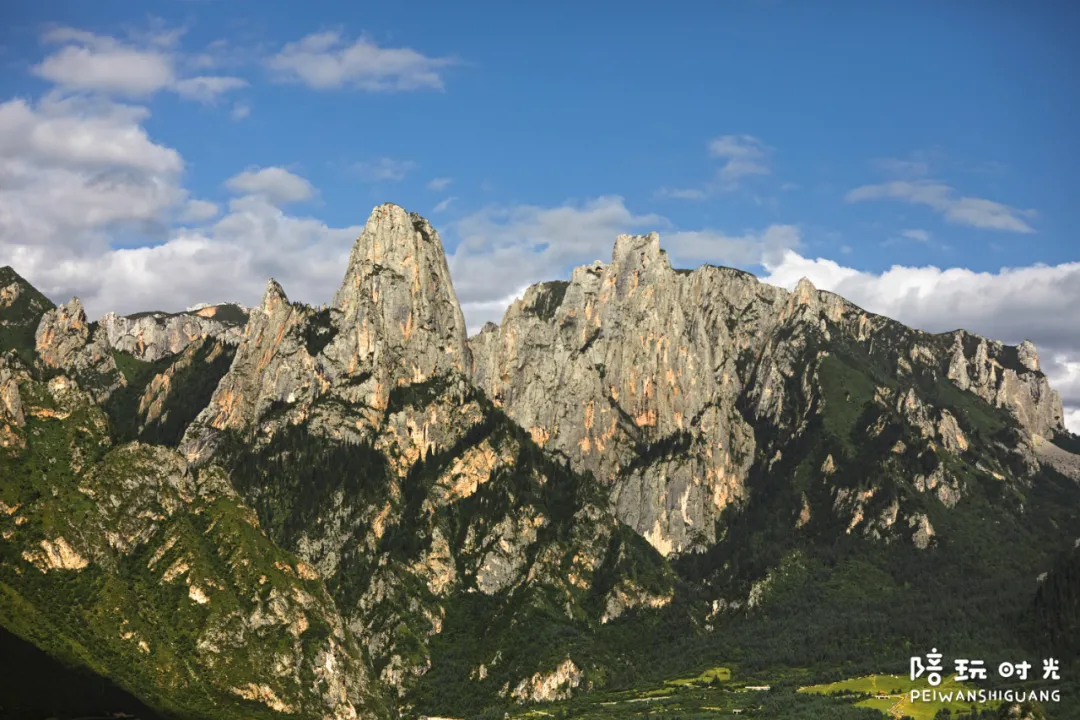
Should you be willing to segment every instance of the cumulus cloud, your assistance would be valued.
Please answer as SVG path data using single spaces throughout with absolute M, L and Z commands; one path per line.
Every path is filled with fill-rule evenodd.
M 212 219 L 218 215 L 220 211 L 218 205 L 210 201 L 200 200 L 189 200 L 179 218 L 179 220 L 200 223 Z
M 185 56 L 175 47 L 182 34 L 182 30 L 160 30 L 133 34 L 127 41 L 74 28 L 61 27 L 51 29 L 42 36 L 43 43 L 61 46 L 32 69 L 35 74 L 68 91 L 86 91 L 116 96 L 145 97 L 164 90 L 172 90 L 182 97 L 209 104 L 225 93 L 245 87 L 248 82 L 238 77 L 202 75 L 184 78 L 178 67 L 190 64 Z
M 433 179 L 427 183 L 427 188 L 437 192 L 445 190 L 452 182 L 452 178 L 446 177 L 441 177 Z
M 1042 365 L 1076 422 L 1080 408 L 1080 324 L 1062 318 L 1071 318 L 1070 309 L 1080 306 L 1080 262 L 1001 269 L 997 272 L 976 272 L 965 268 L 910 267 L 896 266 L 882 273 L 863 272 L 826 259 L 811 259 L 789 250 L 777 261 L 767 262 L 765 281 L 792 289 L 801 277 L 808 277 L 817 287 L 835 292 L 866 309 L 929 332 L 943 332 L 961 328 L 1014 345 L 1028 338 L 1039 348 Z M 1070 426 L 1074 432 L 1080 431 L 1080 424 Z
M 752 231 L 736 236 L 713 230 L 691 231 L 679 231 L 661 236 L 661 243 L 671 256 L 673 262 L 684 261 L 689 266 L 694 267 L 704 262 L 720 262 L 730 265 L 757 265 L 770 258 L 781 258 L 785 250 L 798 248 L 801 244 L 800 230 L 794 225 L 772 225 L 760 232 Z
M 908 181 L 899 180 L 873 185 L 867 185 L 853 189 L 846 194 L 845 199 L 848 203 L 885 199 L 894 199 L 927 206 L 943 215 L 948 222 L 973 227 L 1023 233 L 1034 233 L 1034 229 L 1020 217 L 1034 215 L 1033 211 L 1022 211 L 997 202 L 979 198 L 958 196 L 954 189 L 946 185 L 930 180 Z
M 159 48 L 140 49 L 122 43 L 113 38 L 71 28 L 57 28 L 44 33 L 43 42 L 63 45 L 33 69 L 35 74 L 56 84 L 70 89 L 89 90 L 138 96 L 151 94 L 169 86 L 175 81 L 174 64 L 171 54 Z
M 301 83 L 318 90 L 337 89 L 348 86 L 359 90 L 388 92 L 430 89 L 442 90 L 444 86 L 441 70 L 456 63 L 453 59 L 429 57 L 409 48 L 393 48 L 381 47 L 369 38 L 362 37 L 350 43 L 337 30 L 307 35 L 299 41 L 288 43 L 276 54 L 267 59 L 266 63 L 280 81 Z
M 34 104 L 19 99 L 0 104 L 0 245 L 7 254 L 16 255 L 20 248 L 32 246 L 88 250 L 130 230 L 159 235 L 173 210 L 187 199 L 178 181 L 185 164 L 176 150 L 153 142 L 140 124 L 149 115 L 145 109 L 111 102 L 49 95 Z
M 448 197 L 438 203 L 434 206 L 433 211 L 437 213 L 446 211 L 450 206 L 456 199 L 455 197 Z
M 254 168 L 243 171 L 226 181 L 226 187 L 238 194 L 257 195 L 272 203 L 283 204 L 307 200 L 314 196 L 316 190 L 307 180 L 281 167 L 272 166 L 261 168 Z
M 652 230 L 666 221 L 656 215 L 635 215 L 625 205 L 622 197 L 606 196 L 579 203 L 570 202 L 558 207 L 543 207 L 527 205 L 491 206 L 466 216 L 450 228 L 460 239 L 456 249 L 448 258 L 458 296 L 470 326 L 501 318 L 506 306 L 499 308 L 492 305 L 493 301 L 505 298 L 535 282 L 563 276 L 568 267 L 610 257 L 616 234 Z
M 383 157 L 375 160 L 356 163 L 352 168 L 363 181 L 368 182 L 390 181 L 395 182 L 403 180 L 408 173 L 416 167 L 416 163 L 412 161 L 397 160 L 389 157 Z
M 350 248 L 362 227 L 332 228 L 316 219 L 290 216 L 261 197 L 251 196 L 234 200 L 225 216 L 209 227 L 175 230 L 166 242 L 144 247 L 111 249 L 91 256 L 65 256 L 59 264 L 48 252 L 25 254 L 17 260 L 16 268 L 38 287 L 57 300 L 79 295 L 92 318 L 109 311 L 128 313 L 150 309 L 177 310 L 199 302 L 237 301 L 249 306 L 259 302 L 268 277 L 277 278 L 291 298 L 315 304 L 328 302 L 342 279 Z

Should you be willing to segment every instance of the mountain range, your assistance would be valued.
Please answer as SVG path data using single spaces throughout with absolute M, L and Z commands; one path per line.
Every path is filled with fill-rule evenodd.
M 753 673 L 797 672 L 806 680 L 905 667 L 909 656 L 947 647 L 955 656 L 1056 653 L 1072 664 L 1080 653 L 1080 438 L 1066 431 L 1060 398 L 1047 381 L 1032 343 L 1011 346 L 961 330 L 932 335 L 868 312 L 804 280 L 791 292 L 726 267 L 672 268 L 656 234 L 616 237 L 611 261 L 575 268 L 569 280 L 534 284 L 505 313 L 470 338 L 438 234 L 424 218 L 389 203 L 375 208 L 352 250 L 334 301 L 318 308 L 292 301 L 273 279 L 257 308 L 226 304 L 89 320 L 78 298 L 58 307 L 10 268 L 0 269 L 0 618 L 8 644 L 114 685 L 118 693 L 170 718 L 383 718 L 421 715 L 502 717 L 507 708 L 571 698 L 723 662 Z M 14 682 L 7 707 L 40 709 Z

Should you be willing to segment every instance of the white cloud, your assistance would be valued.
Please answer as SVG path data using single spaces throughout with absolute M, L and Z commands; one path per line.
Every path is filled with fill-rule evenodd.
M 463 312 L 465 316 L 467 325 L 467 332 L 471 336 L 480 331 L 485 323 L 490 322 L 499 323 L 503 317 L 506 311 L 513 302 L 523 297 L 525 292 L 532 283 L 528 283 L 511 292 L 504 296 L 485 300 L 479 300 L 461 303 Z
M 123 44 L 113 38 L 99 35 L 71 28 L 56 28 L 45 33 L 43 41 L 64 46 L 33 68 L 35 74 L 65 88 L 123 94 L 135 96 L 152 94 L 171 85 L 175 79 L 173 58 L 169 53 L 156 48 L 142 49 Z
M 1066 411 L 1065 416 L 1065 425 L 1074 435 L 1080 435 L 1080 409 L 1071 409 Z
M 377 160 L 356 163 L 352 168 L 364 181 L 369 182 L 391 181 L 395 182 L 403 179 L 412 170 L 416 167 L 416 163 L 412 161 L 403 161 L 387 157 L 376 159 Z
M 115 38 L 67 27 L 49 29 L 42 37 L 43 42 L 62 46 L 31 69 L 35 74 L 68 91 L 87 91 L 110 95 L 145 97 L 164 90 L 172 90 L 182 97 L 204 103 L 212 103 L 223 94 L 247 86 L 248 82 L 239 77 L 198 75 L 184 78 L 177 68 L 182 65 L 196 67 L 199 63 L 180 52 L 176 47 L 184 30 L 159 29 L 150 32 L 132 33 L 128 43 Z
M 902 236 L 908 239 L 914 240 L 918 242 L 928 242 L 930 238 L 930 234 L 928 231 L 921 229 L 908 229 L 901 232 Z
M 977 272 L 962 268 L 910 267 L 896 266 L 880 274 L 859 271 L 826 259 L 808 259 L 795 252 L 786 252 L 780 260 L 765 264 L 770 274 L 762 280 L 792 289 L 801 277 L 808 277 L 817 287 L 837 293 L 869 311 L 891 317 L 913 327 L 930 332 L 945 332 L 960 328 L 1014 345 L 1028 338 L 1039 348 L 1042 365 L 1075 421 L 1080 418 L 1080 323 L 1073 322 L 1071 308 L 1080 307 L 1080 262 L 1001 269 L 997 273 Z
M 198 76 L 176 82 L 173 89 L 183 97 L 207 104 L 214 103 L 222 94 L 245 87 L 249 84 L 241 78 L 225 76 Z
M 124 167 L 155 173 L 177 173 L 183 168 L 183 162 L 176 150 L 152 143 L 139 123 L 150 115 L 144 108 L 105 102 L 98 103 L 47 95 L 34 107 L 19 99 L 0 104 L 0 157 L 10 160 L 21 159 L 41 166 Z
M 801 245 L 800 231 L 795 225 L 772 225 L 761 232 L 748 232 L 740 236 L 733 236 L 714 230 L 692 231 L 681 231 L 661 235 L 661 245 L 671 256 L 674 261 L 683 261 L 690 267 L 695 267 L 703 262 L 721 263 L 729 265 L 759 265 L 767 258 L 782 259 L 784 251 L 797 248 Z
M 772 173 L 767 158 L 769 150 L 759 139 L 749 135 L 726 135 L 713 139 L 708 145 L 710 157 L 727 160 L 718 173 L 718 180 L 726 187 L 736 187 L 740 179 L 754 175 L 766 175 Z
M 203 200 L 194 199 L 188 201 L 183 211 L 178 218 L 183 221 L 199 223 L 207 221 L 217 216 L 220 211 L 218 205 L 212 202 Z
M 161 235 L 172 211 L 187 199 L 178 182 L 184 164 L 179 152 L 151 141 L 140 124 L 149 115 L 145 109 L 106 101 L 48 96 L 33 105 L 19 99 L 0 104 L 0 250 L 15 257 L 26 247 L 63 247 L 87 250 L 122 238 L 126 230 Z
M 230 118 L 235 121 L 239 121 L 249 116 L 250 114 L 250 108 L 247 104 L 236 102 L 230 112 Z
M 246 170 L 227 180 L 225 184 L 231 190 L 237 193 L 262 196 L 272 203 L 280 204 L 303 201 L 314 197 L 315 189 L 307 180 L 280 167 L 272 166 Z
M 165 242 L 149 247 L 113 249 L 91 255 L 66 255 L 59 260 L 45 248 L 24 253 L 13 261 L 19 272 L 54 299 L 64 300 L 78 294 L 91 317 L 99 317 L 110 310 L 125 313 L 154 309 L 175 311 L 199 302 L 237 301 L 249 306 L 259 302 L 268 277 L 277 278 L 291 298 L 315 304 L 328 302 L 341 282 L 351 246 L 362 227 L 332 228 L 315 219 L 290 216 L 258 196 L 233 200 L 229 213 L 214 225 L 200 229 L 179 229 Z
M 246 194 L 231 201 L 226 215 L 211 223 L 220 210 L 213 202 L 190 198 L 178 183 L 184 164 L 176 151 L 153 142 L 139 123 L 147 116 L 144 109 L 100 101 L 47 98 L 33 106 L 18 100 L 0 104 L 0 256 L 55 301 L 64 301 L 77 294 L 93 318 L 112 310 L 125 313 L 151 309 L 177 310 L 202 301 L 236 300 L 249 305 L 258 302 L 268 277 L 277 277 L 294 297 L 316 303 L 327 301 L 340 282 L 352 244 L 360 227 L 332 228 L 318 220 L 286 215 L 273 202 L 313 196 L 315 190 L 303 179 L 277 167 L 246 171 L 232 179 L 230 187 Z M 203 224 L 192 228 L 175 227 L 177 221 Z M 125 230 L 131 230 L 130 244 L 124 248 Z
M 1033 211 L 1022 211 L 994 201 L 971 197 L 958 197 L 952 187 L 932 181 L 916 181 L 894 181 L 881 184 L 861 186 L 847 193 L 845 200 L 850 203 L 882 199 L 896 199 L 927 206 L 942 214 L 948 222 L 975 227 L 1023 233 L 1035 232 L 1019 215 L 1033 215 Z
M 497 307 L 491 304 L 533 283 L 562 276 L 568 268 L 610 256 L 616 235 L 627 232 L 652 230 L 666 221 L 655 215 L 634 215 L 618 196 L 606 196 L 580 203 L 567 203 L 559 207 L 517 206 L 491 206 L 466 216 L 453 225 L 453 231 L 462 239 L 448 258 L 457 292 L 470 327 L 482 325 L 484 321 L 500 319 L 507 306 Z
M 349 44 L 336 30 L 309 35 L 296 42 L 286 44 L 281 51 L 267 60 L 268 67 L 275 72 L 280 80 L 301 83 L 317 90 L 336 89 L 346 86 L 368 91 L 409 91 L 427 89 L 443 89 L 444 85 L 441 70 L 453 64 L 454 60 L 446 58 L 431 58 L 409 48 L 383 48 L 364 36 Z
M 455 197 L 448 197 L 441 201 L 433 207 L 433 212 L 438 213 L 447 210 L 450 206 L 456 199 Z
M 436 192 L 440 192 L 446 189 L 452 182 L 452 178 L 446 177 L 440 177 L 433 179 L 427 183 L 427 188 Z

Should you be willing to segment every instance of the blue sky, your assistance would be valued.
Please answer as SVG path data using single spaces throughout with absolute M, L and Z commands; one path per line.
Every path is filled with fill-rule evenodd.
M 1013 342 L 1032 334 L 1070 407 L 1080 409 L 1080 323 L 1066 313 L 1079 302 L 1080 142 L 1074 127 L 1080 104 L 1080 7 L 1071 2 L 811 2 L 732 0 L 694 3 L 443 3 L 65 2 L 8 4 L 0 27 L 0 227 L 0 256 L 58 300 L 79 293 L 93 315 L 230 298 L 252 304 L 271 274 L 297 299 L 326 302 L 340 279 L 349 246 L 374 204 L 390 200 L 427 216 L 440 231 L 470 325 L 499 318 L 507 303 L 529 282 L 568 275 L 571 266 L 608 257 L 615 233 L 657 230 L 677 265 L 730 264 L 790 286 L 802 274 L 875 310 L 933 331 L 962 326 Z

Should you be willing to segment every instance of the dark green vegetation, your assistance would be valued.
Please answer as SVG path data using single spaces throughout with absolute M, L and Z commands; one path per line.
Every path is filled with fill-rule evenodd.
M 1032 609 L 1032 631 L 1045 649 L 1074 660 L 1080 658 L 1080 549 L 1075 548 L 1070 551 L 1063 553 L 1039 584 Z
M 242 699 L 235 690 L 274 676 L 277 691 L 301 716 L 318 716 L 321 701 L 310 696 L 318 655 L 326 646 L 335 607 L 319 581 L 299 579 L 294 556 L 277 548 L 258 527 L 252 512 L 238 501 L 223 473 L 211 466 L 190 474 L 174 452 L 148 445 L 111 445 L 108 416 L 77 391 L 53 391 L 30 379 L 19 385 L 27 415 L 25 425 L 14 432 L 26 447 L 0 448 L 0 532 L 0 626 L 42 650 L 62 665 L 112 681 L 117 687 L 104 686 L 102 699 L 121 701 L 127 692 L 158 711 L 182 718 L 258 718 L 279 716 L 264 703 Z M 308 598 L 303 629 L 294 636 L 283 622 L 293 622 L 279 598 L 296 598 L 301 591 Z M 96 696 L 77 694 L 86 681 L 62 687 L 66 675 L 58 674 L 55 683 L 38 682 L 82 708 Z M 363 655 L 349 635 L 336 641 L 347 653 L 336 657 L 342 672 L 365 677 L 353 659 Z M 244 627 L 244 619 L 266 613 L 267 604 L 285 611 L 284 619 Z M 291 680 L 272 669 L 282 656 L 298 676 Z M 364 701 L 373 712 L 383 711 L 377 690 Z M 62 545 L 68 558 L 61 568 L 50 549 Z M 31 696 L 22 706 L 34 707 Z
M 25 364 L 32 364 L 34 356 L 35 334 L 42 315 L 56 306 L 8 266 L 0 267 L 0 354 L 14 350 Z
M 126 378 L 126 385 L 113 393 L 104 405 L 110 419 L 114 439 L 120 442 L 134 440 L 173 447 L 178 445 L 187 427 L 208 403 L 220 380 L 228 370 L 236 348 L 207 337 L 192 344 L 181 356 L 163 359 L 156 362 L 145 362 L 125 353 L 114 351 L 113 355 L 118 368 Z M 148 408 L 158 396 L 146 396 L 152 382 L 163 373 L 168 374 L 168 384 L 162 389 L 160 405 L 154 418 L 148 420 Z

